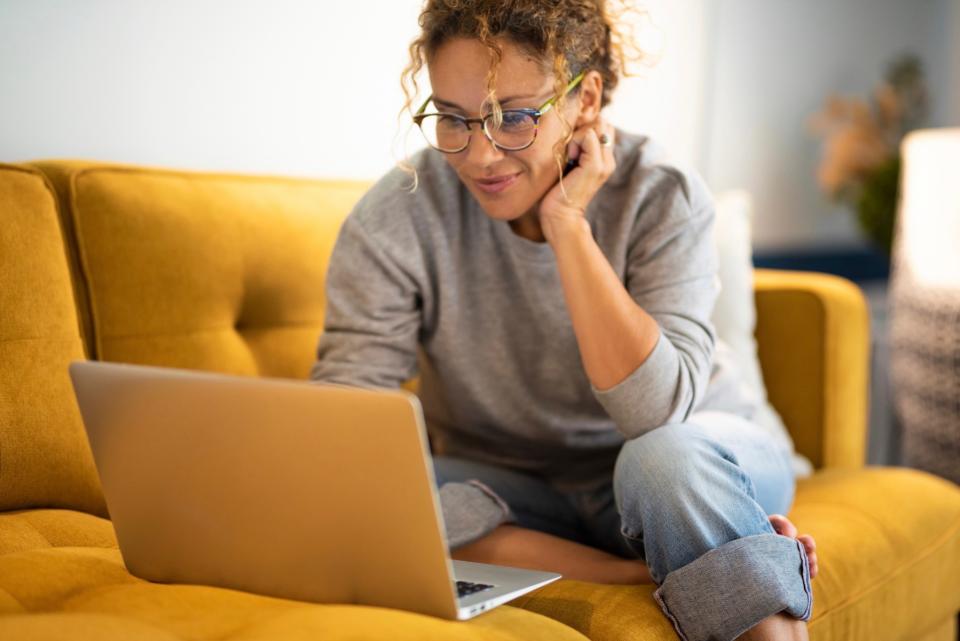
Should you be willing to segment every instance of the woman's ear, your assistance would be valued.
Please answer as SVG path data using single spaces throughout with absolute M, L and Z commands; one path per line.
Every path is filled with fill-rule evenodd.
M 600 73 L 594 69 L 586 73 L 579 86 L 579 109 L 576 121 L 575 128 L 594 123 L 599 118 L 602 100 L 603 79 Z

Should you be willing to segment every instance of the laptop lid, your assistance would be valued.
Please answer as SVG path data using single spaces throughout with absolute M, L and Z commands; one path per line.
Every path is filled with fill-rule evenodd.
M 398 608 L 451 619 L 458 616 L 452 576 L 419 399 L 405 390 L 376 390 L 289 380 L 234 376 L 146 366 L 77 360 L 69 369 L 124 561 L 131 573 L 151 581 L 205 584 L 306 601 L 356 603 Z

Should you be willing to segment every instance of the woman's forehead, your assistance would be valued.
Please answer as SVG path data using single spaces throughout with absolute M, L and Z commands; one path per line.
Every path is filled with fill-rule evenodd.
M 478 39 L 457 38 L 445 42 L 436 49 L 427 66 L 435 98 L 447 104 L 454 104 L 468 110 L 479 108 L 487 95 L 487 77 L 491 63 L 489 51 Z M 496 88 L 498 100 L 505 104 L 508 98 L 531 100 L 542 96 L 553 87 L 552 76 L 544 73 L 541 63 L 510 41 L 497 40 L 502 50 L 502 57 L 498 66 Z

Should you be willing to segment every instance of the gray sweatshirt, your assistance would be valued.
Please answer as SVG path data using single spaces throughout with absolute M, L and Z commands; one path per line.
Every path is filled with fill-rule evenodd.
M 395 388 L 419 372 L 421 401 L 433 451 L 537 473 L 571 487 L 582 487 L 610 472 L 621 443 L 705 409 L 730 412 L 753 419 L 761 401 L 743 385 L 727 348 L 718 340 L 710 318 L 720 287 L 712 231 L 714 212 L 710 191 L 696 174 L 664 163 L 662 151 L 645 137 L 617 130 L 615 147 L 616 169 L 585 210 L 596 242 L 635 301 L 660 324 L 660 337 L 648 359 L 611 389 L 594 388 L 584 370 L 551 246 L 518 236 L 505 222 L 488 217 L 439 152 L 427 148 L 410 158 L 419 175 L 419 189 L 409 193 L 410 176 L 396 168 L 379 180 L 348 215 L 335 244 L 326 278 L 326 318 L 311 377 L 315 381 L 367 387 Z M 787 447 L 793 448 L 782 425 L 765 426 Z

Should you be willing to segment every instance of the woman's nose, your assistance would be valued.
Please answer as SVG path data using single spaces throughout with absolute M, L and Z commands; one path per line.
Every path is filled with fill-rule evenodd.
M 488 138 L 479 123 L 472 123 L 470 134 L 471 133 L 465 153 L 467 157 L 467 161 L 478 166 L 485 166 L 503 158 L 504 152 L 495 146 L 493 142 Z

